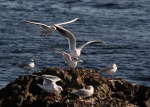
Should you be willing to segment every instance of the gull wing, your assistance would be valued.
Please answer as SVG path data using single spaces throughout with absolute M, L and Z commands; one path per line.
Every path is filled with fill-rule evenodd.
M 94 40 L 92 41 L 86 42 L 86 43 L 78 48 L 78 49 L 83 50 L 81 49 L 88 45 L 96 43 L 105 43 L 105 42 L 98 40 Z
M 68 53 L 64 52 L 63 51 L 63 55 L 66 63 L 70 62 L 72 60 L 70 55 Z
M 81 89 L 77 90 L 72 92 L 70 92 L 79 96 L 83 96 L 83 97 L 87 95 L 88 94 L 88 90 L 86 89 Z
M 48 29 L 50 27 L 48 25 L 41 23 L 31 21 L 27 20 L 24 20 L 24 21 L 32 24 L 37 25 L 43 28 L 44 29 Z
M 108 67 L 102 68 L 101 67 L 100 72 L 106 72 L 106 73 L 112 69 L 112 67 L 110 66 L 106 66 Z
M 66 22 L 56 24 L 54 25 L 59 25 L 68 24 L 76 21 L 77 20 L 79 19 L 77 18 L 74 19 Z
M 75 50 L 76 48 L 76 39 L 74 35 L 69 31 L 62 27 L 58 25 L 54 25 L 60 34 L 67 39 L 68 39 L 69 47 L 70 50 Z
M 54 82 L 61 81 L 61 79 L 59 77 L 51 75 L 42 75 L 42 78 L 45 78 Z
M 44 78 L 43 83 L 43 85 L 52 84 L 53 81 L 47 78 Z
M 22 68 L 28 66 L 28 64 L 26 63 L 22 63 L 17 65 L 19 66 L 17 67 Z
M 23 68 L 29 66 L 29 64 L 32 62 L 25 62 L 18 64 L 19 69 L 20 68 Z
M 44 75 L 40 76 L 36 75 L 31 75 L 39 78 L 43 78 L 44 79 L 43 84 L 51 84 L 53 82 L 61 81 L 61 79 L 59 77 L 51 75 Z
M 53 50 L 61 54 L 63 54 L 64 58 L 66 63 L 70 62 L 72 60 L 70 54 L 67 53 L 63 51 L 61 51 L 57 49 L 53 48 L 52 50 Z

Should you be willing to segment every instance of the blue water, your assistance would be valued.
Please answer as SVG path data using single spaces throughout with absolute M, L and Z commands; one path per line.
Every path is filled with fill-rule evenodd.
M 16 79 L 20 75 L 24 75 L 23 71 L 14 65 L 14 63 L 18 63 L 29 60 L 33 57 L 36 61 L 36 67 L 30 73 L 40 70 L 46 67 L 59 67 L 64 68 L 69 67 L 65 64 L 62 56 L 48 49 L 48 47 L 56 47 L 62 50 L 68 51 L 68 45 L 67 40 L 62 37 L 58 32 L 54 32 L 48 36 L 44 37 L 39 37 L 40 28 L 34 25 L 29 24 L 24 22 L 23 19 L 29 19 L 35 21 L 42 22 L 50 25 L 61 22 L 66 21 L 77 17 L 80 19 L 75 22 L 67 25 L 62 25 L 67 29 L 76 35 L 77 41 L 77 45 L 81 45 L 88 41 L 97 39 L 105 41 L 107 45 L 98 45 L 88 46 L 83 49 L 81 57 L 80 58 L 85 62 L 77 64 L 80 69 L 82 67 L 98 69 L 113 63 L 116 63 L 118 66 L 118 71 L 112 76 L 115 78 L 123 78 L 124 80 L 133 82 L 147 86 L 150 86 L 150 20 L 150 4 L 149 0 L 82 0 L 64 0 L 20 0 L 1 0 L 0 3 L 0 67 L 0 88 L 4 87 L 10 82 Z

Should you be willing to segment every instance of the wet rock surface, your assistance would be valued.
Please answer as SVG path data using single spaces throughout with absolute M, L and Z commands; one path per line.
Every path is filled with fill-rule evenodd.
M 54 96 L 50 96 L 48 92 L 46 92 L 37 86 L 37 84 L 42 84 L 43 80 L 44 79 L 38 79 L 37 77 L 29 75 L 30 76 L 20 76 L 14 81 L 10 83 L 4 88 L 0 90 L 0 106 L 3 107 L 57 107 L 92 107 L 90 106 L 97 107 L 150 107 L 150 88 L 139 85 L 137 85 L 133 83 L 127 82 L 121 79 L 114 79 L 110 80 L 99 75 L 98 74 L 96 70 L 89 69 L 85 68 L 81 69 L 68 69 L 52 68 L 48 68 L 41 71 L 37 71 L 34 75 L 39 75 L 46 74 L 53 75 L 57 76 L 63 80 L 56 83 L 63 87 L 64 91 L 59 94 L 55 94 Z M 85 87 L 85 89 L 87 85 L 92 85 L 94 88 L 94 93 L 91 97 L 87 98 L 90 102 L 83 102 L 78 96 L 68 93 L 68 91 L 70 91 L 78 89 Z

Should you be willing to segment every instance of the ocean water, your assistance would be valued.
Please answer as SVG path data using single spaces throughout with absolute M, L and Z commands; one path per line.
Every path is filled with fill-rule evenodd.
M 66 25 L 62 26 L 69 30 L 76 36 L 77 42 L 77 46 L 81 45 L 88 41 L 98 39 L 106 42 L 106 45 L 99 45 L 97 44 L 88 46 L 83 49 L 80 59 L 84 61 L 83 63 L 78 63 L 77 68 L 87 68 L 98 69 L 114 63 L 118 64 L 118 69 L 116 73 L 111 77 L 116 78 L 123 78 L 124 80 L 134 82 L 146 86 L 150 86 L 150 20 L 150 4 L 149 0 L 82 0 L 64 0 L 66 1 L 58 0 L 1 0 L 0 3 L 0 88 L 4 87 L 10 82 L 16 79 L 20 75 L 24 75 L 24 71 L 16 66 L 14 63 L 19 63 L 23 61 L 27 61 L 33 58 L 36 62 L 36 67 L 29 73 L 32 73 L 38 70 L 41 70 L 46 67 L 57 67 L 64 68 L 68 67 L 64 62 L 63 56 L 59 54 L 52 51 L 49 47 L 54 47 L 68 52 L 68 44 L 67 40 L 60 35 L 57 31 L 52 33 L 45 37 L 39 37 L 40 27 L 24 22 L 23 19 L 27 19 L 30 20 L 44 23 L 50 25 L 70 20 L 76 17 L 80 19 L 73 23 Z

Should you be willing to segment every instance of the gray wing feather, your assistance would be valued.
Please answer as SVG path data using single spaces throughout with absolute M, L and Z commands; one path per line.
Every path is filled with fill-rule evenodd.
M 44 77 L 43 84 L 43 85 L 48 84 L 52 84 L 53 81 L 49 79 L 45 78 Z
M 63 51 L 63 55 L 66 63 L 70 62 L 71 61 L 71 57 L 68 53 L 64 52 Z
M 81 49 L 88 45 L 96 43 L 106 43 L 98 40 L 94 40 L 92 41 L 86 42 L 86 43 L 78 48 L 81 50 L 83 50 Z
M 20 68 L 24 68 L 22 67 L 29 66 L 25 63 L 20 63 L 22 64 L 18 64 L 19 69 Z
M 112 69 L 113 68 L 109 66 L 101 69 L 100 68 L 100 72 L 106 72 L 106 73 Z
M 73 92 L 70 93 L 73 93 L 79 96 L 86 96 L 88 92 L 86 91 L 88 90 L 83 89 L 77 90 Z
M 56 29 L 58 30 L 61 35 L 68 39 L 69 47 L 70 50 L 75 50 L 76 46 L 76 39 L 74 35 L 69 31 L 62 27 L 58 25 L 55 25 Z
M 60 81 L 62 80 L 59 78 L 59 77 L 51 75 L 42 75 L 42 77 L 55 82 Z
M 76 21 L 78 18 L 75 18 L 75 19 L 65 22 L 56 24 L 54 25 L 59 25 L 68 24 Z
M 52 49 L 55 51 L 59 53 L 63 54 L 66 64 L 67 63 L 70 61 L 71 61 L 71 56 L 67 53 L 63 51 L 61 51 L 57 49 Z
M 50 27 L 45 24 L 36 22 L 35 22 L 27 20 L 24 20 L 24 21 L 32 24 L 37 25 L 45 29 L 48 29 Z

